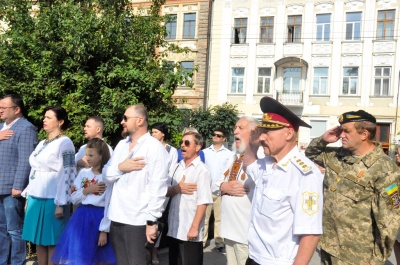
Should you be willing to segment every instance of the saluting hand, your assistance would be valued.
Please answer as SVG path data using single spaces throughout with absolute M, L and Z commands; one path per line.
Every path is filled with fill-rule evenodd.
M 338 141 L 340 139 L 340 135 L 342 131 L 340 127 L 341 126 L 337 126 L 325 132 L 322 137 L 323 140 L 329 143 L 333 143 Z

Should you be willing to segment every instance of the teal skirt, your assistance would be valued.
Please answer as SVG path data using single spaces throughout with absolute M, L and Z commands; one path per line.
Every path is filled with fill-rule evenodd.
M 54 203 L 54 199 L 49 199 L 37 198 L 29 196 L 27 201 L 27 205 L 24 222 L 22 236 L 23 239 L 31 242 L 37 245 L 48 246 L 52 246 L 56 245 L 61 234 L 65 226 L 69 219 L 70 215 L 70 209 L 69 205 L 64 206 L 64 218 L 56 218 L 54 213 L 56 206 Z

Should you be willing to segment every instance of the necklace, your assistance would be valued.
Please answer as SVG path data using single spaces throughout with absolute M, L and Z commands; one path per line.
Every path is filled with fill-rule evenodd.
M 55 138 L 54 136 L 54 138 L 49 140 L 50 139 L 46 139 L 43 144 L 43 145 L 34 155 L 35 157 L 42 152 L 45 147 L 50 143 L 59 138 L 63 136 L 63 133 L 58 134 Z

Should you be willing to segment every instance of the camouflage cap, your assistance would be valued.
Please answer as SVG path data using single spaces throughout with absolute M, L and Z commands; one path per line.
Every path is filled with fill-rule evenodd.
M 368 113 L 363 110 L 359 110 L 357 111 L 352 111 L 344 113 L 339 117 L 339 122 L 340 124 L 344 124 L 350 122 L 368 121 L 374 123 L 376 123 L 376 118 L 372 115 Z

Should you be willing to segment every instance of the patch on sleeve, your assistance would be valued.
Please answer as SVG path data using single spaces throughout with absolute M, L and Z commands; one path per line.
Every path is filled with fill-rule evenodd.
M 318 200 L 319 195 L 315 192 L 303 192 L 302 197 L 302 208 L 305 213 L 311 216 L 317 213 L 319 209 Z
M 392 207 L 392 208 L 398 209 L 400 205 L 399 193 L 397 184 L 394 183 L 385 189 L 387 193 L 388 194 L 391 201 Z

